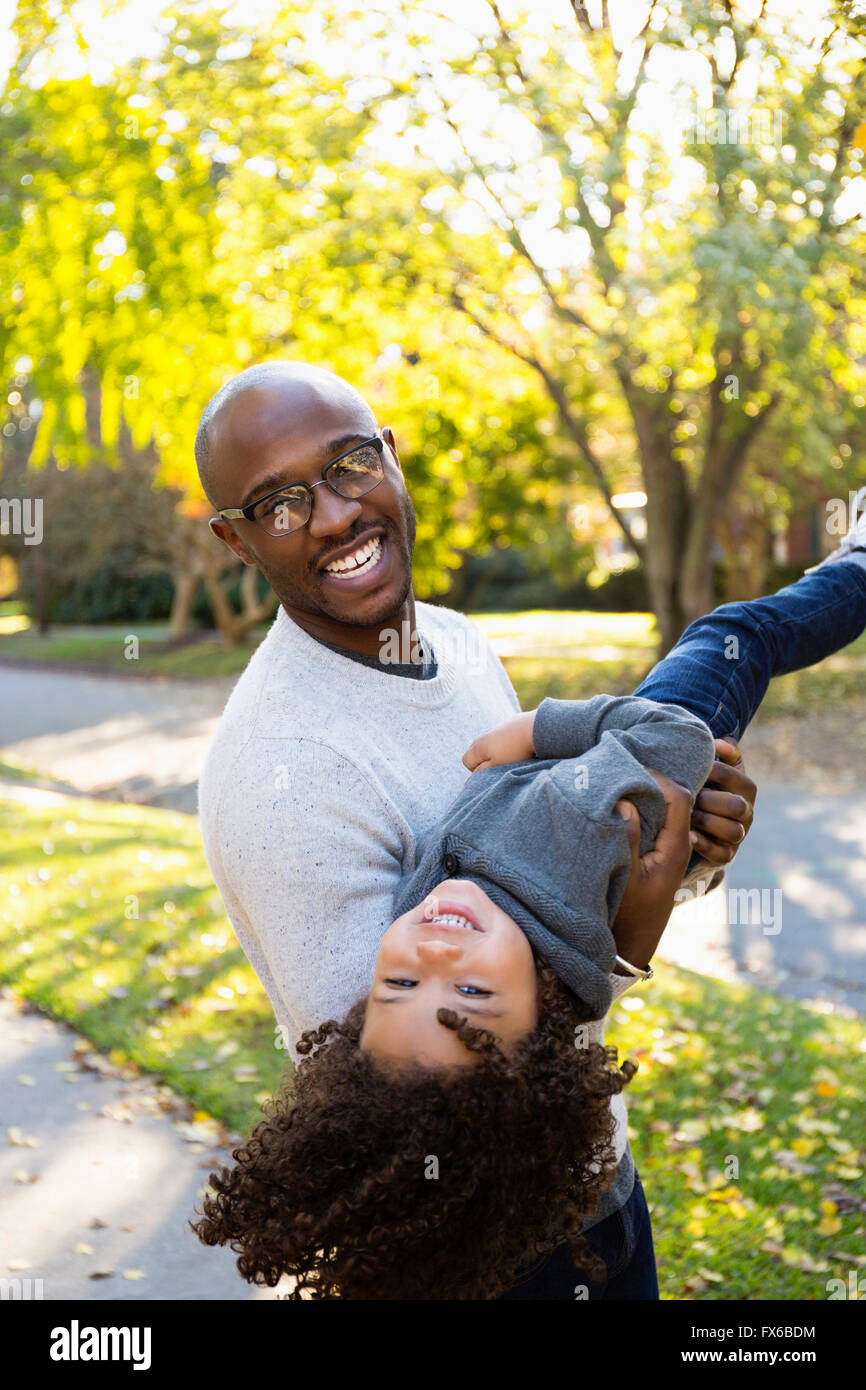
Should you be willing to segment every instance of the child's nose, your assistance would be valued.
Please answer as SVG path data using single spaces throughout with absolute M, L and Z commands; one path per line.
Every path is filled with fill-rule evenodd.
M 420 958 L 434 962 L 438 960 L 447 960 L 459 958 L 462 949 L 459 943 L 443 938 L 420 940 L 417 944 L 417 951 Z

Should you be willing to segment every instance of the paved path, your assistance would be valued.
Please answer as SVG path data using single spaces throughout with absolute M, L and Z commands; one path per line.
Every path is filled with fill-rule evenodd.
M 204 682 L 138 680 L 4 667 L 0 667 L 0 746 L 9 760 L 38 770 L 84 792 L 190 811 L 196 810 L 196 785 L 200 767 L 236 678 Z
M 723 978 L 743 979 L 797 998 L 822 1000 L 866 1015 L 866 794 L 838 796 L 819 795 L 791 786 L 761 782 L 754 824 L 718 890 L 676 909 L 664 936 L 660 954 L 666 959 L 703 973 Z
M 207 1124 L 190 1125 L 188 1105 L 149 1076 L 129 1079 L 71 1029 L 49 1019 L 4 991 L 0 1006 L 0 1278 L 28 1280 L 31 1297 L 97 1300 L 273 1300 L 278 1291 L 252 1287 L 238 1276 L 232 1251 L 204 1246 L 187 1226 L 212 1167 L 231 1158 L 226 1136 Z

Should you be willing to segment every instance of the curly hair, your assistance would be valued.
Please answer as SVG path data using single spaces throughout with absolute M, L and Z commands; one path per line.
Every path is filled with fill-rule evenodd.
M 616 1071 L 616 1049 L 598 1044 L 577 1047 L 574 1027 L 583 1015 L 578 1003 L 546 963 L 537 960 L 538 1026 L 506 1058 L 492 1034 L 445 1008 L 436 1015 L 477 1057 L 478 1065 L 383 1070 L 359 1045 L 367 999 L 358 1000 L 341 1023 L 331 1021 L 303 1034 L 297 1048 L 302 1060 L 263 1109 L 266 1116 L 232 1155 L 236 1165 L 211 1173 L 200 1219 L 189 1224 L 205 1244 L 229 1245 L 239 1255 L 238 1270 L 246 1280 L 273 1288 L 284 1274 L 296 1280 L 288 1298 L 369 1300 L 494 1299 L 512 1285 L 520 1263 L 569 1240 L 577 1264 L 595 1277 L 604 1271 L 579 1233 L 582 1220 L 592 1215 L 615 1173 L 611 1096 L 620 1091 L 637 1068 L 629 1061 Z

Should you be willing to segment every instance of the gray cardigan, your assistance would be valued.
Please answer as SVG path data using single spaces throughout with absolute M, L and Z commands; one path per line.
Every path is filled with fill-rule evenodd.
M 544 698 L 536 713 L 533 731 L 534 758 L 480 770 L 471 775 L 443 818 L 423 839 L 416 868 L 402 880 L 393 912 L 395 919 L 418 904 L 445 878 L 465 878 L 478 884 L 523 930 L 533 947 L 583 1004 L 586 1020 L 602 1019 L 610 1007 L 616 951 L 611 927 L 624 893 L 631 865 L 627 828 L 614 806 L 620 798 L 631 800 L 639 812 L 641 854 L 649 850 L 665 820 L 665 799 L 648 768 L 667 775 L 696 795 L 708 777 L 715 756 L 713 737 L 705 722 L 684 708 L 640 698 L 599 695 L 585 702 Z

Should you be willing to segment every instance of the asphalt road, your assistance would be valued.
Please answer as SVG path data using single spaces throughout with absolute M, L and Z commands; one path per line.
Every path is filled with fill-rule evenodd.
M 234 678 L 202 682 L 137 680 L 8 667 L 0 667 L 0 746 L 9 760 L 37 770 L 84 792 L 193 812 L 196 808 L 196 784 L 203 758 L 234 683 Z
M 162 1093 L 152 1077 L 124 1079 L 95 1050 L 75 1052 L 78 1034 L 7 995 L 0 999 L 0 1279 L 23 1281 L 17 1292 L 26 1299 L 100 1301 L 273 1299 L 282 1290 L 260 1289 L 245 1283 L 237 1273 L 234 1254 L 224 1247 L 205 1247 L 188 1227 L 212 1167 L 230 1160 L 230 1149 L 213 1140 L 205 1125 L 191 1126 L 182 1101 Z M 94 1060 L 107 1068 L 105 1072 L 93 1069 Z
M 795 998 L 822 1001 L 866 1015 L 866 794 L 817 795 L 793 786 L 764 781 L 760 784 L 755 821 L 718 890 L 676 908 L 663 939 L 660 956 L 688 968 L 721 978 L 741 979 Z

